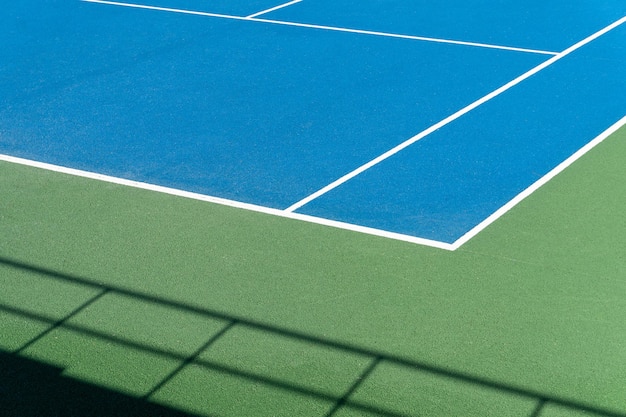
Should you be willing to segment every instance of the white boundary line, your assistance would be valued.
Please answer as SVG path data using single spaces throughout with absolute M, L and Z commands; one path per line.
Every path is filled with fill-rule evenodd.
M 189 10 L 120 2 L 105 0 L 79 0 L 83 2 L 111 5 L 132 8 L 153 10 L 184 14 L 195 15 L 226 19 L 248 21 L 279 25 L 331 31 L 375 36 L 404 39 L 436 43 L 452 44 L 456 45 L 521 52 L 554 56 L 558 54 L 557 52 L 538 50 L 489 44 L 443 39 L 390 33 L 355 29 L 300 23 L 251 17 L 259 14 L 252 15 L 247 17 L 222 14 Z
M 505 92 L 525 80 L 594 40 L 625 22 L 626 16 L 610 25 L 586 38 L 553 57 L 516 78 L 485 96 L 479 99 L 409 139 L 341 177 L 310 195 L 288 207 L 285 211 L 292 212 L 300 208 L 350 180 L 394 155 L 439 129 L 447 125 L 485 103 Z
M 222 205 L 287 218 L 368 234 L 448 250 L 454 249 L 451 244 L 373 228 L 296 213 L 291 213 L 281 210 L 197 193 L 131 180 L 106 175 L 22 158 L 12 156 L 0 153 L 0 161 L 22 165 L 74 176 L 140 189 L 162 193 L 170 195 Z
M 287 3 L 283 4 L 264 10 L 250 15 L 245 18 L 250 19 L 277 10 L 290 6 L 297 3 L 301 2 L 303 0 L 294 0 Z
M 518 204 L 551 180 L 618 130 L 622 127 L 626 125 L 626 116 L 625 116 L 603 132 L 545 175 L 515 197 L 487 218 L 456 241 L 451 246 L 451 250 L 456 250 L 505 214 Z

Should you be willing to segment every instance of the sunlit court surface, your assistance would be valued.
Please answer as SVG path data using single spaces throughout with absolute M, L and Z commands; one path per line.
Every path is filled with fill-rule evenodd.
M 622 0 L 537 1 L 299 0 L 285 2 L 269 0 L 23 0 L 2 5 L 0 35 L 0 416 L 310 416 L 331 417 L 415 416 L 626 417 L 626 3 Z

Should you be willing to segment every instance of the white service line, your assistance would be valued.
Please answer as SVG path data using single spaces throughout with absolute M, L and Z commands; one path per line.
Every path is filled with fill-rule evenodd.
M 299 27 L 314 29 L 374 36 L 413 40 L 435 43 L 449 44 L 492 49 L 529 53 L 547 55 L 553 56 L 559 54 L 556 52 L 523 48 L 481 43 L 427 37 L 366 30 L 346 28 L 312 24 L 292 22 L 258 18 L 259 19 L 249 19 L 254 21 L 279 25 Z
M 580 48 L 620 25 L 626 21 L 626 16 L 610 25 L 586 38 L 553 57 L 516 78 L 485 96 L 479 99 L 409 139 L 341 177 L 312 194 L 288 207 L 284 211 L 292 212 L 327 193 L 369 169 L 375 166 L 413 144 L 439 129 L 447 125 L 476 108 L 505 92 L 537 73 L 555 63 Z
M 559 53 L 556 52 L 514 47 L 481 43 L 417 36 L 391 33 L 356 29 L 345 28 L 321 25 L 292 22 L 259 18 L 249 16 L 247 17 L 222 14 L 189 10 L 122 2 L 103 0 L 79 0 L 83 2 L 103 4 L 110 5 L 133 8 L 153 10 L 218 18 L 247 21 L 279 25 L 331 31 L 383 37 L 413 40 L 427 42 L 449 44 L 500 50 L 547 55 L 554 56 Z
M 258 16 L 269 13 L 270 12 L 284 8 L 297 3 L 301 2 L 303 0 L 294 0 L 287 3 L 283 4 L 264 10 L 250 15 L 245 18 L 250 19 L 251 19 Z

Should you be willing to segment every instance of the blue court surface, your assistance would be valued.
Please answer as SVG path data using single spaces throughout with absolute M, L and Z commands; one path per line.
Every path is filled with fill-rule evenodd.
M 66 0 L 25 0 L 4 4 L 0 32 L 0 154 L 95 174 L 209 196 L 218 202 L 448 248 L 458 247 L 591 145 L 626 122 L 626 2 L 619 0 L 461 2 L 309 0 L 286 2 L 267 0 L 149 0 L 121 2 Z

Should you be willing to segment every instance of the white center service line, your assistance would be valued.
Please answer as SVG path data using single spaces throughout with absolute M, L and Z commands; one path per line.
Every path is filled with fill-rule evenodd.
M 293 212 L 298 209 L 341 185 L 392 156 L 439 129 L 447 125 L 485 103 L 498 96 L 537 73 L 548 67 L 582 47 L 615 28 L 626 22 L 626 17 L 623 18 L 584 39 L 555 56 L 530 70 L 504 85 L 460 110 L 405 141 L 400 144 L 350 172 L 305 198 L 297 202 L 284 210 L 287 212 Z
M 294 0 L 287 3 L 270 8 L 266 10 L 261 11 L 257 13 L 252 14 L 248 16 L 247 15 L 247 19 L 250 19 L 270 12 L 287 7 L 294 4 L 301 2 L 303 0 Z
M 133 8 L 153 10 L 218 18 L 257 22 L 262 23 L 305 28 L 374 36 L 438 43 L 503 50 L 518 52 L 538 54 L 554 56 L 558 54 L 557 52 L 497 45 L 436 38 L 399 34 L 366 30 L 336 27 L 330 26 L 275 20 L 259 18 L 254 17 L 270 12 L 270 10 L 263 11 L 246 17 L 181 9 L 153 6 L 140 4 L 119 2 L 106 0 L 80 0 L 89 3 L 94 3 Z M 284 7 L 295 2 L 291 2 L 277 7 Z

